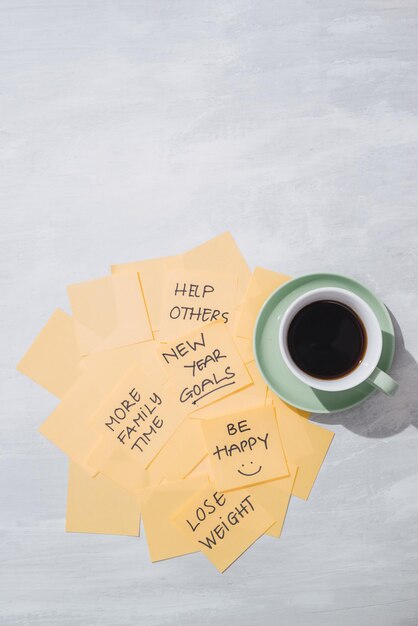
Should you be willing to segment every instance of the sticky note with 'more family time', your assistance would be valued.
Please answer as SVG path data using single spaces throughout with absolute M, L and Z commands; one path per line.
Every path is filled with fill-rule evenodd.
M 94 413 L 90 421 L 91 426 L 97 429 L 102 435 L 106 435 L 114 441 L 116 445 L 122 446 L 131 456 L 145 468 L 148 466 L 181 422 L 186 417 L 187 411 L 178 401 L 170 383 L 164 384 L 148 377 L 138 365 L 133 365 L 120 379 Z
M 201 552 L 222 572 L 228 567 L 275 522 L 274 518 L 261 506 L 250 492 L 243 489 L 223 493 L 219 491 L 213 483 L 209 483 L 194 495 L 172 515 L 172 522 L 190 538 Z
M 289 472 L 279 432 L 274 409 L 271 405 L 237 413 L 201 422 L 215 484 L 220 489 L 225 490 L 234 489 L 287 476 Z
M 159 351 L 171 381 L 175 387 L 179 402 L 191 412 L 215 401 L 253 383 L 251 376 L 242 360 L 230 335 L 223 322 L 218 321 L 207 325 L 167 344 L 161 344 Z
M 235 315 L 237 287 L 237 276 L 232 274 L 216 273 L 208 271 L 196 271 L 184 269 L 178 269 L 166 273 L 162 288 L 164 293 L 160 315 L 160 327 L 158 337 L 159 341 L 167 341 L 185 334 L 209 322 L 220 320 L 227 324 L 231 324 L 235 319 Z

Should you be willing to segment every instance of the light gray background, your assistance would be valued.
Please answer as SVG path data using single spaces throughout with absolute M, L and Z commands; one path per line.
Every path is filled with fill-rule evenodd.
M 2 312 L 0 470 L 1 491 L 0 622 L 2 626 L 240 625 L 409 626 L 418 624 L 418 549 L 417 320 L 418 10 L 416 1 L 356 0 L 139 1 L 93 0 L 0 0 L 1 283 Z M 151 566 L 144 541 L 133 538 L 64 534 L 67 459 L 38 434 L 36 429 L 57 403 L 53 397 L 16 373 L 15 365 L 56 305 L 67 308 L 65 285 L 103 275 L 113 263 L 181 252 L 226 229 L 231 229 L 249 262 L 294 275 L 320 270 L 338 271 L 363 281 L 383 299 L 397 320 L 398 349 L 393 370 L 401 389 L 393 400 L 378 394 L 356 409 L 318 422 L 329 424 L 337 434 L 309 502 L 292 501 L 282 540 L 262 539 L 222 576 L 199 554 Z

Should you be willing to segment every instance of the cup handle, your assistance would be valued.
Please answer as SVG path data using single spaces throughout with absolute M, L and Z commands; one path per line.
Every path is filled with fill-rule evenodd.
M 398 383 L 393 379 L 386 373 L 379 368 L 375 368 L 375 369 L 367 380 L 367 382 L 379 390 L 383 391 L 386 395 L 393 395 L 398 387 Z

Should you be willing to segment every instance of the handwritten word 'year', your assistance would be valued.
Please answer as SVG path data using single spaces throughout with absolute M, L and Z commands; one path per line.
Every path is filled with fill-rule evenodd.
M 226 358 L 226 355 L 222 355 L 219 349 L 215 349 L 212 353 L 208 354 L 202 359 L 194 360 L 190 365 L 184 365 L 185 370 L 188 368 L 192 370 L 192 374 L 194 378 L 197 371 L 199 372 L 204 370 L 209 365 L 213 363 L 217 363 L 221 359 Z

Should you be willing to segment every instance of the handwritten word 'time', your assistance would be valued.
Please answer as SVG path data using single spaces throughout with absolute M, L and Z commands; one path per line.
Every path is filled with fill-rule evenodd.
M 255 509 L 252 501 L 252 497 L 250 494 L 243 498 L 238 505 L 234 507 L 227 513 L 220 515 L 218 514 L 223 512 L 223 508 L 226 504 L 226 500 L 225 495 L 214 492 L 211 498 L 205 498 L 201 505 L 195 510 L 195 518 L 191 520 L 187 518 L 186 522 L 193 533 L 197 531 L 200 525 L 213 515 L 220 520 L 206 535 L 206 536 L 196 540 L 210 550 L 218 544 L 218 542 L 223 540 L 228 533 Z
M 122 400 L 118 406 L 116 406 L 105 422 L 106 427 L 116 434 L 116 436 L 120 443 L 124 445 L 129 444 L 132 450 L 136 449 L 141 453 L 148 446 L 154 436 L 163 425 L 164 421 L 159 415 L 157 408 L 162 405 L 162 399 L 156 392 L 152 393 L 145 401 L 141 399 L 141 395 L 134 387 L 129 393 L 129 398 Z M 122 429 L 120 429 L 121 422 L 123 422 Z

